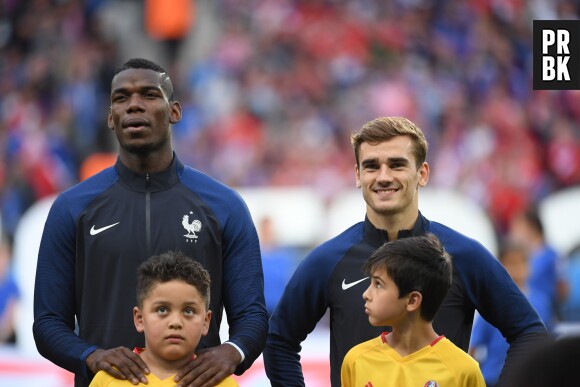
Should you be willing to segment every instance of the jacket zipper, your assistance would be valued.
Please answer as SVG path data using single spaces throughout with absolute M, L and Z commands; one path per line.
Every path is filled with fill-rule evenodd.
M 146 182 L 145 180 L 146 186 L 146 210 L 145 208 L 146 216 L 146 239 L 147 257 L 151 256 L 151 234 L 150 211 L 150 176 L 148 172 L 146 175 Z

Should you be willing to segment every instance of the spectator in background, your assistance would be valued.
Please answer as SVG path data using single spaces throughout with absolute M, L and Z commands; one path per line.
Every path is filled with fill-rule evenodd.
M 524 246 L 529 256 L 530 268 L 530 272 L 527 281 L 527 286 L 531 291 L 543 293 L 547 297 L 550 302 L 550 308 L 554 315 L 557 311 L 557 306 L 559 301 L 562 282 L 559 273 L 560 267 L 559 256 L 555 249 L 547 242 L 544 231 L 543 225 L 537 208 L 532 206 L 519 213 L 512 220 L 508 232 L 508 238 Z
M 165 56 L 166 54 L 170 67 L 170 73 L 176 73 L 180 47 L 183 41 L 187 36 L 194 23 L 196 16 L 194 0 L 144 0 L 144 25 L 146 33 L 154 40 L 161 41 L 166 49 Z
M 10 245 L 5 235 L 0 236 L 0 344 L 14 344 L 16 339 L 15 328 L 16 321 L 15 312 L 17 304 L 20 294 L 12 268 L 11 260 L 12 258 Z
M 260 220 L 257 228 L 260 244 L 264 274 L 264 291 L 266 303 L 266 308 L 269 316 L 272 314 L 282 294 L 287 283 L 295 269 L 297 258 L 296 254 L 292 249 L 285 247 L 279 245 L 276 239 L 275 226 L 272 218 L 265 216 Z
M 109 167 L 115 164 L 117 157 L 116 153 L 111 152 L 109 153 L 94 153 L 85 159 L 81 165 L 79 171 L 79 178 L 81 182 Z
M 563 262 L 562 279 L 565 284 L 566 291 L 564 296 L 561 301 L 559 311 L 559 315 L 562 321 L 567 322 L 580 322 L 580 245 L 578 245 L 568 254 L 567 259 Z
M 469 353 L 479 362 L 487 386 L 492 387 L 498 384 L 501 371 L 503 367 L 509 345 L 499 330 L 477 315 L 475 319 L 471 336 Z M 505 241 L 501 247 L 498 258 L 514 281 L 536 310 L 549 331 L 552 327 L 553 314 L 552 305 L 546 294 L 528 286 L 528 280 L 530 272 L 530 264 L 527 249 L 518 243 Z

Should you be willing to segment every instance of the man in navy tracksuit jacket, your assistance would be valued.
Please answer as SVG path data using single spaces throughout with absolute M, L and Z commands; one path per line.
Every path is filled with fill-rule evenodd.
M 266 372 L 273 386 L 304 386 L 304 381 L 299 359 L 300 344 L 315 327 L 326 311 L 330 309 L 330 361 L 332 386 L 341 386 L 340 371 L 343 358 L 352 347 L 379 335 L 384 328 L 371 326 L 365 313 L 362 294 L 371 282 L 361 268 L 371 254 L 386 241 L 432 232 L 437 236 L 453 259 L 453 283 L 436 316 L 433 324 L 436 332 L 445 336 L 467 352 L 475 309 L 504 334 L 511 346 L 504 369 L 506 386 L 509 375 L 527 350 L 546 335 L 546 329 L 535 311 L 501 265 L 481 244 L 439 223 L 430 221 L 421 215 L 418 209 L 418 190 L 428 182 L 429 167 L 426 162 L 427 144 L 422 131 L 407 119 L 395 117 L 382 117 L 366 124 L 352 139 L 356 161 L 356 180 L 367 205 L 367 215 L 364 221 L 355 225 L 315 249 L 302 261 L 289 282 L 270 320 L 270 328 L 264 355 Z
M 180 104 L 172 99 L 172 86 L 163 69 L 146 60 L 131 60 L 119 69 L 112 82 L 111 109 L 109 125 L 115 132 L 120 144 L 119 158 L 115 165 L 61 194 L 53 204 L 46 223 L 39 251 L 35 290 L 33 331 L 39 352 L 54 363 L 76 374 L 75 386 L 87 386 L 94 373 L 102 369 L 118 377 L 136 381 L 144 376 L 142 361 L 130 349 L 144 345 L 143 336 L 136 331 L 131 310 L 136 303 L 136 269 L 148 257 L 176 249 L 201 263 L 211 274 L 210 308 L 213 314 L 208 335 L 202 339 L 198 349 L 206 349 L 183 372 L 184 382 L 217 382 L 235 371 L 239 374 L 248 368 L 262 351 L 267 333 L 267 319 L 263 290 L 263 277 L 257 233 L 246 205 L 235 191 L 194 169 L 184 166 L 172 152 L 170 128 L 181 116 Z M 220 345 L 219 328 L 224 306 L 231 329 L 228 342 Z M 78 323 L 78 336 L 75 332 L 75 317 Z

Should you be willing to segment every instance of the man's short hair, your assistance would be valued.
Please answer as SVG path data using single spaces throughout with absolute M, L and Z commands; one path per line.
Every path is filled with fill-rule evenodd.
M 159 64 L 147 59 L 141 58 L 132 58 L 127 61 L 122 65 L 117 68 L 114 75 L 116 75 L 123 71 L 130 69 L 141 69 L 152 70 L 161 74 L 162 76 L 162 86 L 166 93 L 169 99 L 169 101 L 173 101 L 174 97 L 174 90 L 172 82 L 167 71 Z
M 362 143 L 376 144 L 387 141 L 399 136 L 408 136 L 413 140 L 414 146 L 414 155 L 416 159 L 416 166 L 418 170 L 426 160 L 428 148 L 428 144 L 423 132 L 419 127 L 409 120 L 403 117 L 380 117 L 364 124 L 360 130 L 351 135 L 351 142 L 355 155 L 356 165 L 358 166 L 360 162 L 359 157 L 360 147 Z

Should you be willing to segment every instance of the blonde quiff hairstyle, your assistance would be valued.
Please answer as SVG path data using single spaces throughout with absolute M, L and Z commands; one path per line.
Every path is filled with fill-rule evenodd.
M 414 154 L 418 170 L 426 159 L 428 148 L 428 143 L 421 129 L 409 120 L 403 117 L 380 117 L 364 124 L 360 130 L 351 135 L 351 143 L 353 147 L 357 168 L 359 165 L 359 153 L 361 144 L 365 142 L 372 144 L 376 144 L 387 141 L 399 136 L 408 136 L 414 141 Z

